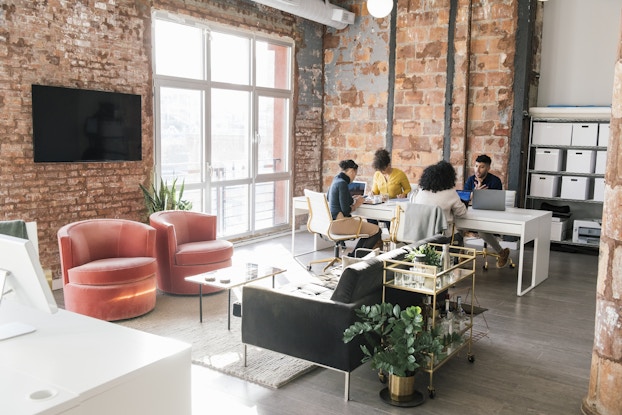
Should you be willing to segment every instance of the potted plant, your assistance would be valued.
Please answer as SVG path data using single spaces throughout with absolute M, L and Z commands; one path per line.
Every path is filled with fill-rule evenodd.
M 147 210 L 148 216 L 157 211 L 170 210 L 191 210 L 192 206 L 192 202 L 182 199 L 184 190 L 185 183 L 183 181 L 178 192 L 176 186 L 177 179 L 175 179 L 170 187 L 168 185 L 162 178 L 158 189 L 153 183 L 150 189 L 148 189 L 141 184 L 139 184 L 141 190 L 142 190 Z
M 426 265 L 430 265 L 440 267 L 441 265 L 441 252 L 437 251 L 434 247 L 428 244 L 422 244 L 405 255 L 406 259 L 412 262 L 416 262 L 416 259 L 421 258 Z
M 428 367 L 434 355 L 440 354 L 443 346 L 436 333 L 423 330 L 423 317 L 419 306 L 411 306 L 402 310 L 400 306 L 389 303 L 382 303 L 370 306 L 364 305 L 355 312 L 360 320 L 353 324 L 344 331 L 343 341 L 348 343 L 358 336 L 363 335 L 368 345 L 360 345 L 364 355 L 362 362 L 370 361 L 372 370 L 384 371 L 389 374 L 389 392 L 392 401 L 409 401 L 414 393 L 414 377 L 416 370 L 420 367 Z

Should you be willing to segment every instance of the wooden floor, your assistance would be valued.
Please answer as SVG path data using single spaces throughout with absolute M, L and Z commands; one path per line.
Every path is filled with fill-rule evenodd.
M 193 414 L 396 414 L 407 413 L 449 415 L 454 414 L 535 414 L 558 415 L 579 414 L 581 402 L 587 392 L 593 340 L 597 262 L 597 254 L 551 251 L 549 279 L 522 297 L 516 297 L 516 269 L 496 269 L 493 264 L 487 272 L 481 269 L 482 260 L 478 259 L 476 295 L 481 306 L 489 308 L 485 315 L 489 332 L 473 345 L 475 363 L 468 362 L 465 351 L 442 367 L 434 376 L 435 399 L 427 398 L 428 374 L 418 374 L 417 387 L 426 397 L 424 404 L 415 408 L 400 408 L 388 405 L 379 398 L 379 391 L 384 387 L 369 366 L 363 365 L 351 374 L 351 401 L 343 400 L 343 373 L 319 368 L 277 390 L 272 390 L 194 365 L 192 375 Z M 289 251 L 290 238 L 284 237 L 245 246 L 236 246 L 236 256 L 259 251 L 264 258 L 274 253 L 275 262 L 283 262 Z M 297 240 L 297 251 L 309 246 L 310 240 L 301 233 Z M 477 327 L 486 328 L 481 318 Z M 295 265 L 287 270 L 292 276 Z M 295 272 L 305 271 L 300 266 Z M 517 251 L 512 254 L 516 261 Z

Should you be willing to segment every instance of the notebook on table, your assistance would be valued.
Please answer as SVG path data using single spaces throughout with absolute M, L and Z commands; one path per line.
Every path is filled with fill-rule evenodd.
M 472 209 L 487 210 L 505 211 L 506 207 L 506 192 L 502 190 L 480 189 L 482 190 L 474 190 L 472 200 Z

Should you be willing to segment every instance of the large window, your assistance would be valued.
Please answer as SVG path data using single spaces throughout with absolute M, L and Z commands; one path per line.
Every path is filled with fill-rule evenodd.
M 226 28 L 208 26 L 204 23 L 156 13 L 154 17 L 154 60 L 156 141 L 156 174 L 169 183 L 176 179 L 185 184 L 184 198 L 193 202 L 193 209 L 218 215 L 218 236 L 226 237 L 251 234 L 287 224 L 290 193 L 291 167 L 290 163 L 292 95 L 291 90 L 293 43 Z

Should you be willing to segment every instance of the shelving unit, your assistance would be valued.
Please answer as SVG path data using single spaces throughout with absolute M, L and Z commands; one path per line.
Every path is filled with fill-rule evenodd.
M 470 310 L 465 310 L 468 320 L 460 327 L 451 326 L 450 332 L 456 332 L 461 336 L 463 341 L 458 344 L 453 343 L 446 347 L 443 354 L 439 356 L 431 355 L 429 366 L 419 368 L 429 374 L 429 383 L 428 390 L 430 398 L 434 398 L 436 393 L 433 383 L 433 376 L 435 372 L 462 349 L 467 348 L 467 357 L 469 362 L 474 362 L 475 358 L 471 351 L 474 335 L 473 325 L 475 296 L 475 266 L 476 250 L 469 248 L 449 246 L 450 263 L 455 265 L 441 271 L 438 267 L 397 260 L 388 260 L 384 262 L 383 283 L 383 302 L 386 294 L 386 288 L 408 291 L 427 295 L 431 299 L 428 310 L 422 310 L 425 319 L 429 319 L 425 329 L 438 328 L 447 321 L 440 318 L 437 306 L 438 295 L 464 280 L 471 279 L 471 299 Z M 427 244 L 442 250 L 442 245 L 430 243 Z M 405 284 L 404 279 L 405 277 L 409 282 Z
M 565 221 L 554 218 L 552 224 L 551 243 L 598 248 L 598 238 L 579 238 L 576 234 L 573 241 L 573 224 L 575 220 L 600 220 L 602 213 L 605 169 L 611 110 L 607 107 L 548 107 L 530 109 L 531 122 L 525 196 L 525 209 L 543 209 L 543 203 L 557 207 L 568 206 L 570 211 Z

